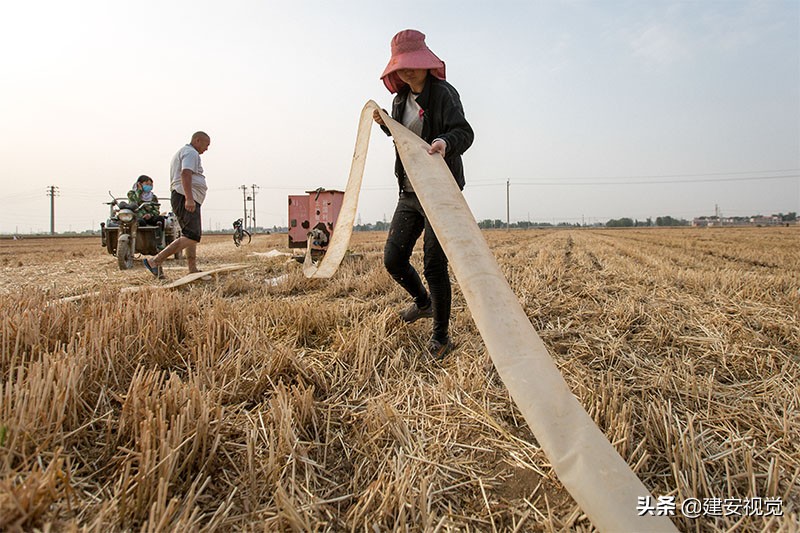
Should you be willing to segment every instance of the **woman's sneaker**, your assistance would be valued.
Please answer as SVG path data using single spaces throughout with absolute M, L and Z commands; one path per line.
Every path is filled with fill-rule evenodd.
M 448 353 L 449 353 L 453 350 L 454 346 L 450 339 L 449 335 L 443 343 L 435 339 L 431 339 L 428 343 L 428 351 L 431 359 L 438 361 L 442 361 Z
M 432 302 L 425 307 L 422 308 L 418 307 L 416 303 L 413 303 L 407 308 L 399 313 L 403 321 L 408 323 L 412 323 L 422 318 L 433 318 Z

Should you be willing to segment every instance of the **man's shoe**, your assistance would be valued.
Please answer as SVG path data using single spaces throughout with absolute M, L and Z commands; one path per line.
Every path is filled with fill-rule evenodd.
M 433 316 L 432 304 L 430 302 L 427 307 L 422 308 L 418 307 L 416 303 L 412 303 L 408 308 L 400 312 L 400 316 L 406 323 L 412 323 L 422 318 L 432 318 Z
M 453 350 L 454 346 L 450 339 L 449 335 L 443 343 L 435 339 L 431 339 L 428 343 L 428 351 L 431 359 L 438 361 L 442 361 L 448 353 L 449 353 Z
M 143 259 L 143 264 L 146 269 L 158 279 L 165 279 L 162 268 L 161 266 L 152 266 L 147 258 Z
M 206 274 L 206 275 L 201 276 L 200 279 L 203 281 L 210 281 L 213 279 L 211 275 Z M 203 271 L 198 269 L 198 270 L 189 273 L 192 274 L 199 273 L 203 273 Z

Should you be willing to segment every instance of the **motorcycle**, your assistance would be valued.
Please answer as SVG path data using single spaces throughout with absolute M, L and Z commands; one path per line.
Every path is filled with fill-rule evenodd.
M 163 228 L 159 226 L 140 225 L 138 213 L 143 207 L 161 204 L 150 202 L 145 202 L 139 205 L 120 198 L 115 198 L 109 191 L 112 201 L 104 203 L 110 206 L 109 217 L 105 223 L 101 223 L 101 246 L 105 247 L 109 254 L 116 256 L 120 270 L 126 270 L 133 267 L 134 258 L 137 254 L 154 255 L 182 235 L 174 213 L 168 213 L 164 218 Z M 182 252 L 178 252 L 174 257 L 179 260 L 182 256 Z

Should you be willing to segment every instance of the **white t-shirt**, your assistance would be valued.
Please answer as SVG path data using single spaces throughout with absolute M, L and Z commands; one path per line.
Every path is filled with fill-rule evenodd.
M 407 98 L 402 120 L 403 125 L 418 136 L 421 136 L 423 126 L 423 122 L 420 105 L 417 103 L 416 99 L 419 95 L 409 91 Z M 414 192 L 413 186 L 407 176 L 403 177 L 403 190 L 407 192 Z
M 416 99 L 419 95 L 409 91 L 402 120 L 402 124 L 418 136 L 421 136 L 422 132 L 423 122 L 421 112 L 421 108 Z
M 181 170 L 188 169 L 192 171 L 192 195 L 195 202 L 201 205 L 205 198 L 207 190 L 206 180 L 203 174 L 203 170 L 199 153 L 191 144 L 187 144 L 178 151 L 174 156 L 172 160 L 170 169 L 171 181 L 171 190 L 174 190 L 183 195 L 186 196 L 181 179 Z

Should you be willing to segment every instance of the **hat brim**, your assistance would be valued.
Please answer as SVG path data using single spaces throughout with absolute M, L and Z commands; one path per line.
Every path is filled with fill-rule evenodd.
M 431 75 L 442 80 L 446 80 L 445 63 L 429 50 L 427 49 L 407 52 L 393 55 L 382 74 L 381 79 L 392 94 L 397 92 L 407 84 L 401 80 L 397 74 L 397 70 L 408 69 L 425 69 L 429 70 Z

